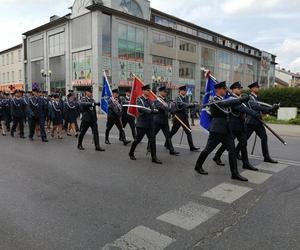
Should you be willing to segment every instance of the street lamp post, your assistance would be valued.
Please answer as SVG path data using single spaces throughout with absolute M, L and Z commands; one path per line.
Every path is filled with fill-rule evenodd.
M 49 95 L 50 93 L 50 78 L 52 74 L 52 71 L 50 70 L 49 69 L 47 73 L 43 68 L 41 71 L 41 76 L 45 78 L 45 90 L 48 91 Z

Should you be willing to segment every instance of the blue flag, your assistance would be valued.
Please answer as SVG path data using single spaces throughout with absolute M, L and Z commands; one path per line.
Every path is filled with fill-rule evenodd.
M 208 74 L 208 78 L 206 84 L 205 90 L 205 94 L 203 98 L 202 104 L 204 105 L 208 103 L 209 103 L 210 99 L 212 99 L 215 95 L 215 82 Z M 210 126 L 211 120 L 211 118 L 208 112 L 208 110 L 207 108 L 203 108 L 201 111 L 200 120 L 200 124 L 204 129 L 208 130 Z
M 101 110 L 107 114 L 108 114 L 108 110 L 109 106 L 108 102 L 109 100 L 112 96 L 112 92 L 106 76 L 107 75 L 104 75 L 103 80 L 103 86 L 101 98 Z

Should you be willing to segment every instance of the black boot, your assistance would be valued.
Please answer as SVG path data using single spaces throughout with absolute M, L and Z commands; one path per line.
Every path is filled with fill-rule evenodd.
M 109 140 L 109 133 L 106 129 L 105 136 L 105 144 L 110 145 L 111 144 Z
M 136 160 L 136 158 L 134 154 L 136 148 L 138 144 L 137 141 L 134 141 L 131 146 L 130 153 L 129 151 L 129 156 L 131 160 Z
M 170 150 L 170 155 L 178 156 L 180 153 L 174 150 Z
M 275 160 L 274 160 L 269 156 L 268 156 L 264 158 L 264 162 L 276 164 L 279 162 Z
M 242 176 L 237 172 L 237 173 L 232 174 L 232 177 L 230 177 L 234 180 L 237 180 L 245 182 L 249 181 L 248 180 L 248 179 Z
M 195 152 L 199 152 L 199 150 L 200 148 L 195 147 L 193 143 L 192 134 L 190 133 L 188 133 L 187 136 L 188 143 L 190 147 L 190 151 Z
M 98 144 L 95 148 L 95 151 L 104 152 L 106 150 L 102 148 L 101 148 Z
M 208 172 L 205 171 L 202 166 L 203 166 L 204 163 L 208 155 L 206 151 L 205 150 L 201 152 L 199 156 L 195 167 L 195 171 L 202 175 L 208 175 Z
M 214 157 L 213 160 L 214 162 L 215 160 L 215 163 L 219 166 L 225 166 L 225 164 L 220 160 L 222 159 L 218 158 Z
M 82 151 L 85 150 L 81 144 L 78 144 L 77 148 L 79 148 L 77 149 Z
M 161 165 L 163 163 L 161 161 L 156 158 L 152 158 L 152 161 L 153 163 Z
M 258 171 L 258 169 L 253 166 L 248 162 L 244 162 L 243 165 L 243 169 L 245 169 L 253 171 Z

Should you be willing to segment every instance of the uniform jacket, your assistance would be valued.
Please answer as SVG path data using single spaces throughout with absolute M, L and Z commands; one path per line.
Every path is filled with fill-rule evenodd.
M 175 108 L 176 106 L 175 114 L 180 118 L 183 120 L 186 119 L 188 119 L 189 109 L 190 105 L 189 104 L 188 97 L 186 96 L 184 97 L 180 95 L 178 95 L 175 99 Z
M 250 94 L 250 99 L 248 103 L 248 107 L 256 113 L 256 117 L 260 116 L 263 112 L 263 114 L 267 114 L 271 112 L 272 110 L 272 108 L 263 106 L 258 103 L 259 99 L 258 97 L 252 94 Z M 258 119 L 253 116 L 249 115 L 247 115 L 246 122 L 247 125 L 256 125 L 261 126 L 261 124 Z
M 113 96 L 112 98 L 110 98 L 108 102 L 109 106 L 108 111 L 108 117 L 111 118 L 120 119 L 122 115 L 122 109 L 123 109 L 121 104 L 120 104 L 118 99 L 116 99 L 112 100 Z
M 139 128 L 143 128 L 147 129 L 154 128 L 154 116 L 152 112 L 152 111 L 144 109 L 139 108 L 138 111 L 140 114 L 137 119 L 137 122 L 136 127 Z M 154 107 L 154 103 L 150 100 L 149 99 L 144 97 L 145 96 L 140 96 L 142 97 L 137 98 L 137 105 L 141 106 L 151 109 L 155 108 Z
M 26 114 L 25 112 L 26 110 L 26 103 L 23 98 L 12 98 L 11 101 L 11 113 L 12 117 L 19 118 L 25 118 Z
M 219 96 L 215 96 L 212 101 L 214 102 L 216 101 L 220 101 L 225 100 L 224 101 L 214 105 L 210 105 L 210 110 L 212 118 L 209 130 L 211 132 L 223 134 L 227 134 L 231 132 L 230 125 L 230 107 L 237 105 L 239 105 L 242 103 L 240 99 L 231 99 L 223 100 L 225 99 L 223 97 Z
M 169 118 L 170 106 L 166 98 L 159 96 L 158 96 L 163 102 L 163 103 L 158 100 L 157 99 L 154 103 L 155 110 L 156 108 L 159 112 L 158 114 L 154 116 L 154 123 L 160 125 L 168 124 L 169 122 Z
M 82 122 L 96 122 L 97 120 L 97 114 L 96 110 L 95 101 L 93 98 L 85 97 L 84 96 L 81 100 L 80 104 L 80 110 L 82 114 Z

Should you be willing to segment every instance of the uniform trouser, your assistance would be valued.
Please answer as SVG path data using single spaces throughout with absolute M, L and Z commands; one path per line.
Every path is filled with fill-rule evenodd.
M 254 131 L 261 140 L 261 146 L 263 155 L 265 159 L 266 159 L 270 158 L 268 146 L 268 139 L 265 127 L 262 125 L 247 125 L 246 129 L 247 133 L 247 140 L 250 138 Z M 237 147 L 240 148 L 240 146 Z
M 165 137 L 166 143 L 168 145 L 168 149 L 169 149 L 171 153 L 172 151 L 173 153 L 174 149 L 171 138 L 170 133 L 170 128 L 168 123 L 164 124 L 155 124 L 155 136 L 157 135 L 160 130 L 162 130 L 163 133 Z
M 193 141 L 192 135 L 190 131 L 185 128 L 175 117 L 173 123 L 173 125 L 170 134 L 170 138 L 172 138 L 178 131 L 180 127 L 182 127 L 187 136 L 188 143 L 190 148 L 194 148 L 195 147 Z M 189 123 L 187 119 L 182 119 L 182 120 L 186 125 L 189 129 L 190 127 Z M 167 142 L 166 142 L 165 146 L 168 148 L 169 148 L 169 146 Z
M 13 125 L 11 129 L 11 134 L 13 135 L 15 131 L 16 133 L 16 129 L 19 125 L 20 135 L 20 136 L 24 136 L 24 118 L 22 117 L 13 117 Z
M 29 137 L 32 138 L 33 138 L 35 131 L 36 125 L 39 124 L 40 131 L 41 137 L 42 141 L 43 140 L 47 139 L 47 135 L 45 129 L 45 118 L 41 117 L 37 118 L 33 117 L 31 117 L 29 121 Z
M 122 119 L 122 124 L 124 129 L 127 125 L 128 123 L 131 129 L 132 135 L 135 140 L 136 136 L 136 131 L 135 122 L 135 118 L 131 117 L 130 117 L 123 115 L 121 121 Z M 121 133 L 120 135 L 120 140 L 121 138 Z
M 121 122 L 121 118 L 108 117 L 107 120 L 106 127 L 105 140 L 109 141 L 109 134 L 113 126 L 116 125 L 118 129 L 120 134 L 120 138 L 122 141 L 126 141 L 125 130 L 124 132 L 123 126 Z
M 246 131 L 233 131 L 233 140 L 237 139 L 239 143 L 241 149 L 241 153 L 243 164 L 245 165 L 249 164 L 249 161 L 247 149 L 247 136 Z M 222 144 L 221 146 L 216 153 L 215 156 L 216 159 L 220 159 L 222 155 L 226 149 L 226 147 Z
M 100 147 L 99 136 L 98 130 L 98 126 L 96 121 L 86 122 L 85 121 L 81 123 L 80 129 L 80 133 L 78 139 L 78 145 L 82 145 L 83 139 L 88 129 L 90 128 L 92 129 L 94 144 L 95 142 L 95 147 Z
M 145 135 L 148 137 L 151 153 L 152 159 L 156 159 L 156 145 L 155 136 L 155 132 L 153 128 L 137 128 L 137 135 L 131 147 L 129 155 L 134 155 L 134 152 L 139 143 L 141 142 Z
M 212 132 L 210 132 L 208 140 L 205 149 L 201 152 L 196 164 L 196 168 L 201 168 L 209 154 L 221 143 L 223 144 L 228 152 L 231 173 L 234 174 L 238 174 L 237 164 L 237 160 L 234 141 L 232 136 L 229 132 L 229 134 L 224 134 Z

